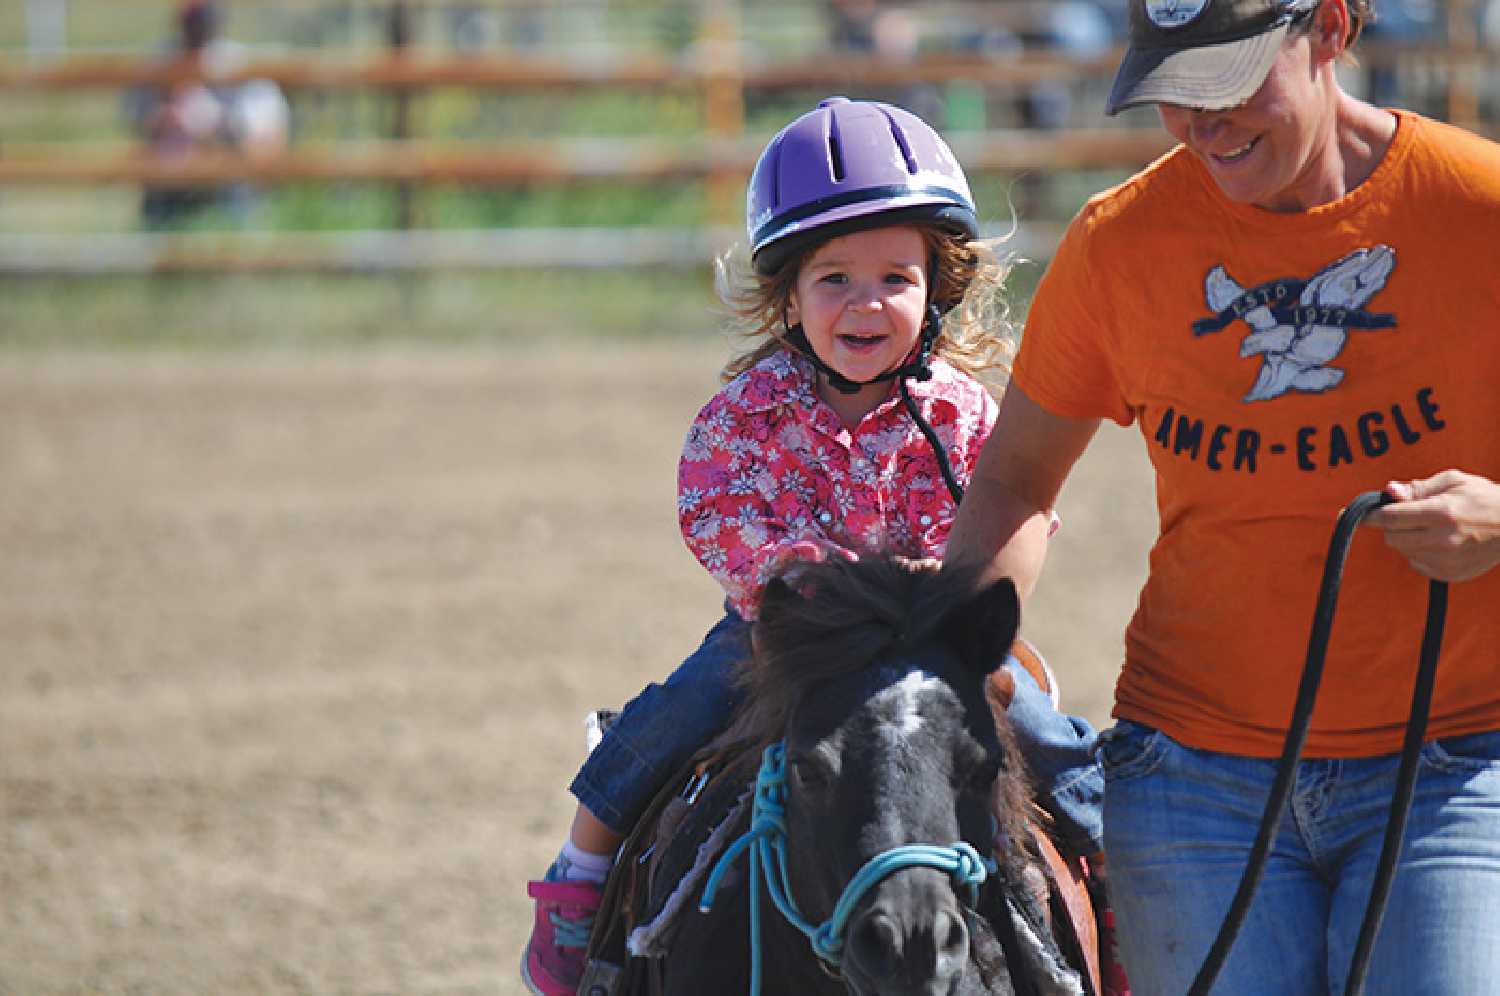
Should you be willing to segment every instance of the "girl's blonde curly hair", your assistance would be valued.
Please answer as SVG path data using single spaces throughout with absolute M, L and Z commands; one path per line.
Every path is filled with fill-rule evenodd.
M 967 240 L 945 229 L 921 223 L 913 224 L 925 241 L 933 272 L 929 273 L 931 301 L 946 312 L 931 354 L 981 381 L 995 395 L 1003 389 L 1019 335 L 1002 292 L 1014 259 L 999 255 L 997 240 Z M 724 366 L 721 377 L 727 382 L 778 350 L 796 350 L 787 340 L 786 313 L 801 265 L 820 247 L 820 243 L 791 258 L 770 276 L 757 274 L 740 246 L 716 259 L 716 290 L 730 314 L 729 331 L 748 344 Z

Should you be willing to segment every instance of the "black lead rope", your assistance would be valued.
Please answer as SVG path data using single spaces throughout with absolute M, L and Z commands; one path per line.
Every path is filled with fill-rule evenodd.
M 1307 734 L 1311 715 L 1321 677 L 1345 560 L 1355 527 L 1371 511 L 1392 500 L 1380 491 L 1359 494 L 1339 515 L 1326 559 L 1305 663 L 1289 731 L 1252 851 L 1226 918 L 1189 991 L 1189 996 L 1207 996 L 1228 955 L 1262 876 L 1274 834 L 1283 814 Z M 1384 915 L 1413 798 L 1421 747 L 1425 736 L 1447 607 L 1447 583 L 1430 581 L 1428 606 L 1419 664 L 1398 772 L 1397 789 L 1392 801 L 1382 849 L 1345 990 L 1349 996 L 1362 993 L 1374 943 Z

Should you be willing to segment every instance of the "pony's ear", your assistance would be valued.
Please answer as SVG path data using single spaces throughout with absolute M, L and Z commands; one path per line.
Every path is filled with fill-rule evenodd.
M 1011 579 L 1003 578 L 983 589 L 951 611 L 943 623 L 946 639 L 963 660 L 984 673 L 989 673 L 1001 665 L 1019 630 L 1020 607 L 1015 585 Z
M 782 577 L 778 576 L 770 579 L 763 589 L 759 603 L 759 618 L 763 620 L 775 618 L 786 606 L 800 600 L 801 596 Z
M 771 579 L 763 589 L 758 605 L 758 618 L 750 628 L 751 653 L 754 660 L 763 661 L 766 650 L 765 633 L 768 626 L 774 627 L 784 612 L 803 597 L 797 593 L 787 581 L 778 576 Z

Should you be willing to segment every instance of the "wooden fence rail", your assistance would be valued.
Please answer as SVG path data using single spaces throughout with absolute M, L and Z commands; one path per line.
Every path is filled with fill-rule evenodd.
M 323 181 L 373 181 L 489 185 L 607 179 L 653 181 L 749 174 L 760 145 L 747 139 L 704 140 L 676 143 L 660 139 L 578 139 L 572 140 L 490 143 L 436 143 L 428 141 L 365 141 L 319 146 L 300 146 L 283 155 L 258 161 L 225 153 L 173 160 L 157 159 L 113 144 L 110 152 L 85 152 L 71 142 L 5 146 L 0 163 L 0 185 L 88 186 L 106 184 L 214 185 L 240 180 L 268 183 Z M 954 151 L 971 172 L 1130 167 L 1148 162 L 1168 149 L 1172 142 L 1162 130 L 1154 129 L 1001 130 L 953 137 Z
M 49 64 L 31 65 L 0 61 L 0 89 L 114 88 L 207 79 L 222 83 L 267 78 L 289 89 L 382 87 L 424 89 L 437 86 L 514 89 L 576 89 L 592 87 L 701 88 L 707 81 L 728 77 L 739 81 L 747 90 L 857 82 L 871 85 L 963 81 L 979 84 L 1020 84 L 1100 76 L 1112 71 L 1119 53 L 1083 60 L 1043 51 L 999 59 L 964 53 L 935 53 L 911 60 L 835 54 L 810 59 L 764 62 L 721 50 L 716 55 L 702 54 L 673 58 L 637 55 L 580 59 L 522 54 L 435 56 L 395 52 L 357 60 L 316 57 L 261 58 L 211 75 L 188 63 L 156 62 L 125 56 L 75 57 Z
M 431 56 L 398 51 L 357 60 L 312 56 L 260 58 L 210 76 L 192 65 L 122 56 L 80 56 L 38 65 L 0 58 L 0 90 L 108 89 L 206 79 L 223 83 L 265 78 L 289 89 L 344 88 L 424 89 L 445 86 L 515 90 L 605 88 L 701 88 L 710 81 L 730 78 L 749 90 L 852 84 L 879 86 L 960 81 L 989 86 L 1108 78 L 1118 63 L 1118 49 L 1088 59 L 1037 50 L 1001 57 L 969 53 L 932 53 L 908 60 L 834 53 L 808 59 L 765 61 L 717 48 L 713 53 L 674 58 L 638 55 L 577 59 L 519 53 Z M 1369 42 L 1359 48 L 1361 66 L 1436 71 L 1457 78 L 1474 71 L 1500 69 L 1500 52 L 1470 42 L 1444 46 Z
M 312 273 L 340 275 L 478 271 L 512 268 L 620 269 L 627 268 L 700 268 L 744 234 L 738 230 L 713 228 L 568 228 L 560 229 L 442 230 L 269 233 L 119 233 L 84 235 L 0 235 L 0 274 L 82 276 L 192 274 L 243 272 L 263 274 Z M 1005 237 L 1004 250 L 1032 260 L 1049 256 L 1061 233 L 1059 224 L 1032 221 L 1009 231 L 996 230 L 985 234 Z
M 136 57 L 75 57 L 35 64 L 0 58 L 0 100 L 80 88 L 112 90 L 190 80 L 221 82 L 270 79 L 289 91 L 374 90 L 390 94 L 407 112 L 390 139 L 332 143 L 298 142 L 279 156 L 252 158 L 225 152 L 170 160 L 153 158 L 124 143 L 0 142 L 0 185 L 77 188 L 106 185 L 212 185 L 228 183 L 377 182 L 397 184 L 408 206 L 412 189 L 438 184 L 513 185 L 604 180 L 638 182 L 705 181 L 711 223 L 721 230 L 732 222 L 762 137 L 745 135 L 744 112 L 747 93 L 796 88 L 852 92 L 909 85 L 966 83 L 991 92 L 1059 82 L 1106 86 L 1119 57 L 1118 49 L 1086 60 L 1050 52 L 1027 52 L 1001 58 L 961 52 L 927 54 L 909 60 L 842 54 L 768 63 L 740 47 L 733 22 L 709 17 L 697 45 L 680 57 L 642 56 L 571 58 L 520 53 L 434 55 L 402 47 L 354 61 L 308 55 L 262 58 L 208 78 L 191 64 Z M 0 247 L 0 272 L 173 272 L 206 269 L 419 269 L 430 266 L 562 264 L 581 239 L 553 238 L 544 232 L 445 235 L 419 232 L 308 237 L 6 236 Z M 621 89 L 695 93 L 701 105 L 700 135 L 689 140 L 664 137 L 443 142 L 412 136 L 409 100 L 423 92 L 448 86 L 510 92 Z M 1126 126 L 952 133 L 955 152 L 971 171 L 1050 171 L 1136 168 L 1166 151 L 1171 141 L 1154 123 L 1146 128 Z M 1461 33 L 1449 47 L 1372 44 L 1361 46 L 1360 63 L 1441 80 L 1450 121 L 1496 137 L 1495 123 L 1480 120 L 1483 87 L 1500 76 L 1500 55 Z M 702 249 L 702 239 L 624 232 L 617 237 L 647 247 L 635 258 L 684 260 Z M 1044 251 L 1057 226 L 1038 218 L 1027 230 L 1028 252 Z
M 1104 80 L 1114 67 L 1116 54 L 1084 61 L 1041 52 L 1003 61 L 962 54 L 939 54 L 909 61 L 847 56 L 768 64 L 649 58 L 581 60 L 479 56 L 411 57 L 399 53 L 355 63 L 313 58 L 261 60 L 212 77 L 214 83 L 268 78 L 289 89 L 380 89 L 418 92 L 444 86 L 513 90 L 602 88 L 696 89 L 731 107 L 708 113 L 700 140 L 624 139 L 442 143 L 428 140 L 366 141 L 329 146 L 301 145 L 274 159 L 254 160 L 227 154 L 201 155 L 171 162 L 155 161 L 133 150 L 68 143 L 0 143 L 0 185 L 57 185 L 322 181 L 506 184 L 610 178 L 637 180 L 743 175 L 753 162 L 754 151 L 741 134 L 741 106 L 747 91 L 792 88 L 881 87 L 962 81 L 981 87 L 1023 86 L 1052 81 Z M 1168 148 L 1166 138 L 1155 129 L 1105 128 L 990 132 L 978 140 L 963 140 L 966 161 L 976 170 L 1115 168 L 1142 164 Z M 114 57 L 71 59 L 43 66 L 0 65 L 0 92 L 48 91 L 72 88 L 117 88 L 203 78 L 201 70 L 183 65 Z M 1373 46 L 1361 54 L 1366 65 L 1398 64 L 1441 72 L 1453 78 L 1451 120 L 1481 133 L 1496 134 L 1494 124 L 1479 121 L 1473 77 L 1500 66 L 1500 53 L 1483 49 Z

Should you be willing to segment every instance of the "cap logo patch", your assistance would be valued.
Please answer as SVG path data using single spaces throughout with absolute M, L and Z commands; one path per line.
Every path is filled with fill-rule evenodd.
M 1189 23 L 1198 17 L 1208 5 L 1209 0 L 1145 0 L 1145 7 L 1148 18 L 1157 27 L 1165 29 L 1177 28 Z

